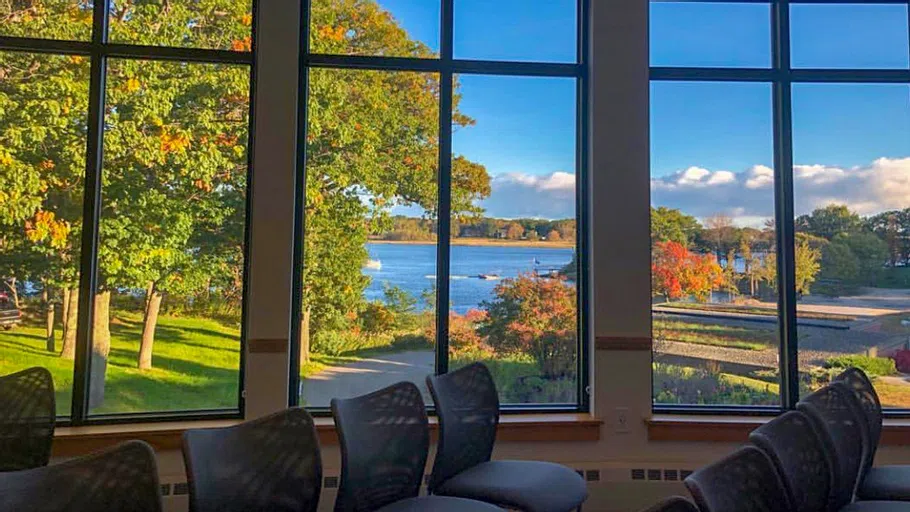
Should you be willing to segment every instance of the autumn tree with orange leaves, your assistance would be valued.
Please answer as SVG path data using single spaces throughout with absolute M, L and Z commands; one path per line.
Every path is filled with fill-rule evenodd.
M 663 296 L 669 300 L 692 297 L 700 301 L 707 301 L 710 297 L 710 293 L 724 282 L 723 270 L 717 262 L 713 255 L 702 255 L 692 252 L 682 244 L 671 241 L 655 242 L 652 248 L 652 293 L 656 296 Z

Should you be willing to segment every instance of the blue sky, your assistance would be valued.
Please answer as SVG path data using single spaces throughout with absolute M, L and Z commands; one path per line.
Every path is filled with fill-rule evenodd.
M 770 84 L 652 83 L 652 196 L 655 203 L 680 208 L 699 216 L 726 212 L 747 225 L 769 215 L 773 204 L 766 168 L 773 164 Z M 832 201 L 845 202 L 864 214 L 891 207 L 910 207 L 910 85 L 798 84 L 793 90 L 794 146 L 797 200 L 807 209 Z M 574 87 L 569 79 L 462 76 L 460 109 L 478 123 L 455 133 L 454 150 L 485 165 L 493 178 L 493 196 L 484 204 L 493 216 L 570 216 L 575 208 L 564 188 L 572 185 L 562 173 L 574 173 Z M 764 4 L 673 2 L 653 2 L 651 13 L 651 64 L 657 66 L 771 67 L 770 7 Z M 910 69 L 907 5 L 841 5 L 794 5 L 791 10 L 793 67 L 809 68 Z M 575 0 L 455 0 L 455 58 L 503 60 L 575 61 Z M 439 50 L 439 4 L 431 0 L 379 0 L 412 36 Z

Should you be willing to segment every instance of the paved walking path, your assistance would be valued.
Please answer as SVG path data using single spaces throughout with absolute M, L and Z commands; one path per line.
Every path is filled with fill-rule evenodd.
M 430 397 L 425 385 L 426 376 L 434 372 L 435 358 L 433 350 L 416 350 L 396 353 L 382 354 L 346 365 L 327 368 L 302 382 L 302 398 L 305 404 L 311 406 L 328 406 L 332 397 L 345 398 L 364 394 L 401 381 L 412 381 L 420 387 L 424 395 L 424 400 L 430 402 Z

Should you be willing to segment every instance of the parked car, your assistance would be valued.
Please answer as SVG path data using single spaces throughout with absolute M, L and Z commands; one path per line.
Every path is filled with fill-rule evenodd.
M 20 310 L 15 306 L 6 293 L 0 292 L 0 327 L 4 330 L 10 330 L 21 322 L 22 316 Z

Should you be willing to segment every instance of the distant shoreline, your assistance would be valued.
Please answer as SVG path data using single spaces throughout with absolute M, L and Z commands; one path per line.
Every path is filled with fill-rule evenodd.
M 545 249 L 559 249 L 574 248 L 576 243 L 568 241 L 551 242 L 545 241 L 515 240 L 488 239 L 482 238 L 466 238 L 453 238 L 450 245 L 461 246 L 513 247 L 529 247 Z M 436 245 L 436 241 L 412 241 L 382 240 L 368 239 L 366 243 L 377 244 L 404 245 Z

